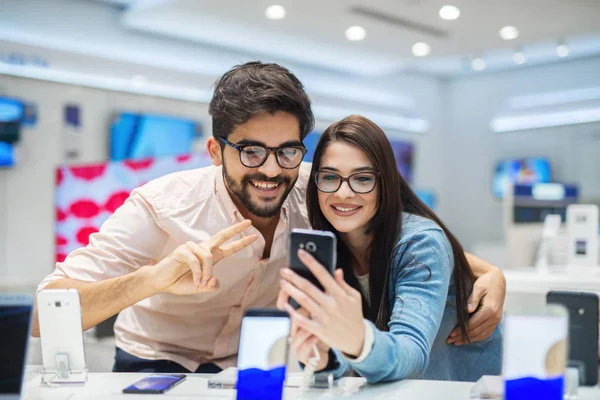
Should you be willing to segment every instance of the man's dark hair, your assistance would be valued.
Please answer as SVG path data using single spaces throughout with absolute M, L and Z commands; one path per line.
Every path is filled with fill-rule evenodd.
M 243 124 L 256 115 L 266 112 L 273 114 L 279 111 L 284 111 L 293 114 L 298 120 L 302 140 L 314 128 L 314 118 L 311 108 L 310 100 L 301 83 L 294 74 L 287 69 L 277 64 L 268 64 L 260 62 L 248 62 L 248 63 L 236 66 L 224 74 L 216 83 L 213 97 L 209 106 L 209 113 L 212 117 L 212 131 L 215 138 L 221 137 L 226 138 L 237 125 Z

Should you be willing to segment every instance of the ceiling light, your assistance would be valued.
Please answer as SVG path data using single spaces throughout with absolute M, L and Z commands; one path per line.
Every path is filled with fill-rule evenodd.
M 460 11 L 456 6 L 450 5 L 444 5 L 439 11 L 439 16 L 444 20 L 456 20 L 460 15 Z
M 146 84 L 147 80 L 147 79 L 145 76 L 141 75 L 134 75 L 132 78 L 132 86 L 136 88 L 140 88 L 144 86 Z
M 526 57 L 523 51 L 521 50 L 519 50 L 515 52 L 513 56 L 513 60 L 516 64 L 521 65 L 525 63 L 526 61 Z
M 423 57 L 429 55 L 431 51 L 431 48 L 429 44 L 422 42 L 416 42 L 412 47 L 412 52 L 414 56 L 419 57 Z
M 284 7 L 280 5 L 270 5 L 265 11 L 265 15 L 268 19 L 275 20 L 279 20 L 285 18 L 286 14 L 286 11 Z
M 484 59 L 479 57 L 475 57 L 471 62 L 471 66 L 473 70 L 478 71 L 483 71 L 486 67 L 486 63 Z
M 400 115 L 396 112 L 382 112 L 363 110 L 352 107 L 322 106 L 314 105 L 313 111 L 316 118 L 323 121 L 338 121 L 348 115 L 353 114 L 363 115 L 376 123 L 383 129 L 388 129 L 407 132 L 420 133 L 425 133 L 429 131 L 430 122 L 427 120 L 413 116 L 406 116 Z
M 509 99 L 509 107 L 515 109 L 522 109 L 542 107 L 585 102 L 588 101 L 595 101 L 600 100 L 600 86 L 589 87 L 579 88 L 562 91 L 536 93 L 532 94 L 513 97 Z
M 506 26 L 499 30 L 500 37 L 505 40 L 513 40 L 519 37 L 519 33 L 518 29 L 513 26 Z
M 347 39 L 351 41 L 359 41 L 364 39 L 366 35 L 366 31 L 363 27 L 359 26 L 351 26 L 346 30 L 345 34 Z
M 534 114 L 514 116 L 506 116 L 494 118 L 490 123 L 490 127 L 493 132 L 507 132 L 541 128 L 572 125 L 577 124 L 596 122 L 600 121 L 600 108 L 587 108 L 585 109 L 578 109 L 560 112 L 555 112 L 539 114 Z
M 73 85 L 130 93 L 189 101 L 208 103 L 212 97 L 212 93 L 208 90 L 194 89 L 189 87 L 152 83 L 146 79 L 145 84 L 141 87 L 135 87 L 132 83 L 134 79 L 126 79 L 95 74 L 82 73 L 70 71 L 31 66 L 12 65 L 0 63 L 0 74 L 4 74 L 39 80 L 62 83 Z
M 567 45 L 563 43 L 561 44 L 559 44 L 556 49 L 556 53 L 560 58 L 567 57 L 569 54 L 569 49 Z

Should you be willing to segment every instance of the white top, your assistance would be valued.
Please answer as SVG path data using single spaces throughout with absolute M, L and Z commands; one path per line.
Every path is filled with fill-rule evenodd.
M 369 274 L 368 274 L 361 276 L 355 275 L 358 280 L 358 281 L 360 288 L 361 295 L 365 298 L 366 302 L 370 305 L 370 295 L 369 278 Z

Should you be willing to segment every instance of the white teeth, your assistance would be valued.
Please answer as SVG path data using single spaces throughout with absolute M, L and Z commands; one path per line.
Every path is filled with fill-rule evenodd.
M 335 209 L 342 212 L 347 212 L 356 210 L 360 207 L 352 208 L 345 208 L 334 206 Z
M 271 189 L 275 188 L 279 186 L 279 183 L 269 183 L 256 181 L 252 181 L 253 185 L 261 189 Z

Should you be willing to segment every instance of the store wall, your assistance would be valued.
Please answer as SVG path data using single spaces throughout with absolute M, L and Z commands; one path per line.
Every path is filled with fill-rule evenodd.
M 580 183 L 583 198 L 600 198 L 600 157 L 600 125 L 593 124 L 510 133 L 494 134 L 489 130 L 489 121 L 495 116 L 508 113 L 506 105 L 511 96 L 594 86 L 600 86 L 600 58 L 495 74 L 484 74 L 453 81 L 444 81 L 428 78 L 405 76 L 390 79 L 388 87 L 413 97 L 420 117 L 427 119 L 432 124 L 428 134 L 409 134 L 391 131 L 385 132 L 391 137 L 415 142 L 414 187 L 434 190 L 438 198 L 438 213 L 468 249 L 475 249 L 482 243 L 501 243 L 503 238 L 501 202 L 493 197 L 491 189 L 495 161 L 506 158 L 534 156 L 546 156 L 551 160 L 555 180 Z M 206 132 L 211 132 L 207 104 L 180 101 L 4 76 L 0 76 L 0 94 L 19 97 L 37 104 L 39 112 L 37 125 L 23 129 L 18 165 L 12 169 L 0 170 L 0 282 L 30 285 L 38 281 L 52 269 L 54 257 L 54 169 L 62 160 L 63 106 L 68 103 L 80 104 L 82 116 L 82 148 L 80 162 L 105 161 L 107 157 L 110 116 L 123 110 L 159 113 L 191 118 L 203 123 Z M 316 96 L 312 98 L 318 104 L 334 104 L 333 100 Z M 328 121 L 318 121 L 317 127 L 324 130 Z
M 109 128 L 111 117 L 120 111 L 149 112 L 191 118 L 203 124 L 205 134 L 210 134 L 211 127 L 207 104 L 172 100 L 14 77 L 0 76 L 0 95 L 14 96 L 35 103 L 38 109 L 38 120 L 35 126 L 22 129 L 22 140 L 18 147 L 19 155 L 18 164 L 13 168 L 0 170 L 0 283 L 30 286 L 38 282 L 53 269 L 54 257 L 54 172 L 57 165 L 63 162 L 63 114 L 65 104 L 76 104 L 80 106 L 82 119 L 81 126 L 82 137 L 80 158 L 77 163 L 104 161 L 108 158 Z M 410 134 L 388 131 L 389 137 L 413 141 L 416 149 L 415 186 L 438 190 L 441 184 L 441 119 L 440 84 L 437 80 L 422 78 L 403 78 L 391 81 L 390 85 L 400 91 L 413 93 L 420 115 L 431 122 L 431 131 L 426 134 Z M 315 104 L 334 105 L 333 100 L 314 96 Z M 317 128 L 321 130 L 328 126 L 329 121 L 317 121 Z
M 600 123 L 579 125 L 506 133 L 492 133 L 488 125 L 493 118 L 501 114 L 516 113 L 537 113 L 566 108 L 600 107 L 600 101 L 526 110 L 509 110 L 507 106 L 509 99 L 514 96 L 600 86 L 600 57 L 541 67 L 527 68 L 503 73 L 485 74 L 445 83 L 444 120 L 447 128 L 442 136 L 444 150 L 442 163 L 444 207 L 443 213 L 449 226 L 458 236 L 467 248 L 474 248 L 481 244 L 503 242 L 502 213 L 502 202 L 493 197 L 491 187 L 495 163 L 501 159 L 518 157 L 543 156 L 550 158 L 554 180 L 580 184 L 583 201 L 600 198 Z
M 35 103 L 38 108 L 38 122 L 31 128 L 23 128 L 21 141 L 18 147 L 18 162 L 15 168 L 0 170 L 0 259 L 0 282 L 17 285 L 29 285 L 39 281 L 52 270 L 54 258 L 54 193 L 55 169 L 62 161 L 63 108 L 66 103 L 78 104 L 81 110 L 82 128 L 81 155 L 77 163 L 107 161 L 109 125 L 111 116 L 122 110 L 152 112 L 191 118 L 202 123 L 210 130 L 207 105 L 133 95 L 18 78 L 0 76 L 0 87 L 5 95 L 19 97 Z

